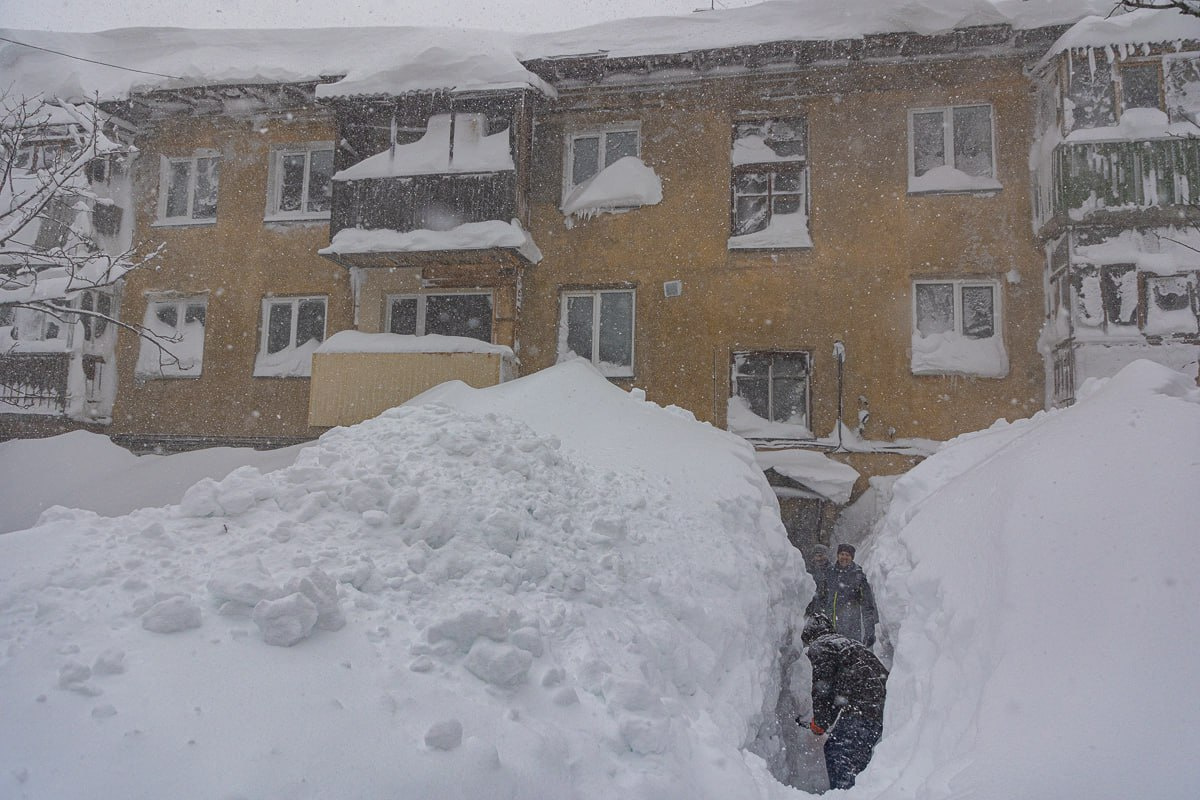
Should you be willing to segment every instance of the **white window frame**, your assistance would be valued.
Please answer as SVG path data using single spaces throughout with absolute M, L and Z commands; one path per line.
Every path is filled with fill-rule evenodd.
M 264 221 L 309 220 L 330 219 L 330 210 L 318 211 L 309 211 L 307 207 L 312 164 L 312 156 L 314 152 L 328 151 L 333 152 L 334 144 L 330 141 L 321 141 L 274 147 L 271 149 L 268 168 L 268 195 Z M 282 179 L 283 175 L 282 162 L 286 156 L 305 156 L 305 164 L 301 194 L 302 209 L 295 211 L 280 211 L 280 203 L 283 186 Z
M 631 300 L 630 323 L 630 363 L 626 365 L 617 365 L 622 369 L 604 372 L 607 378 L 634 378 L 634 365 L 636 361 L 636 331 L 637 305 L 636 290 L 632 288 L 615 288 L 611 289 L 581 289 L 565 290 L 561 292 L 560 303 L 561 324 L 564 331 L 562 342 L 564 347 L 567 339 L 566 329 L 568 325 L 568 302 L 570 297 L 593 297 L 593 308 L 591 354 L 576 353 L 577 356 L 586 357 L 599 368 L 600 363 L 599 352 L 600 341 L 601 299 L 603 295 L 618 293 L 629 294 Z M 560 352 L 559 357 L 565 356 L 565 352 Z
M 385 298 L 385 323 L 384 330 L 391 332 L 392 326 L 393 300 L 416 299 L 417 303 L 416 336 L 428 335 L 425 330 L 426 324 L 426 305 L 428 297 L 463 296 L 486 296 L 492 304 L 493 314 L 491 322 L 492 337 L 495 333 L 495 299 L 493 291 L 458 291 L 454 292 L 404 293 L 389 294 Z
M 290 322 L 289 343 L 280 351 L 296 348 L 299 344 L 296 339 L 299 317 L 299 304 L 306 301 L 322 301 L 325 309 L 321 342 L 328 338 L 329 297 L 325 295 L 305 295 L 303 296 L 279 296 L 263 297 L 261 304 L 260 329 L 260 339 L 254 375 L 258 377 L 280 377 L 261 371 L 259 361 L 278 354 L 268 352 L 270 310 L 273 305 L 291 305 L 292 310 Z M 287 377 L 308 377 L 308 373 Z
M 154 343 L 143 336 L 135 369 L 135 376 L 138 380 L 159 379 L 200 378 L 203 370 L 204 353 L 206 341 L 201 342 L 199 361 L 194 368 L 182 369 L 173 363 L 172 342 L 168 340 L 162 344 L 167 353 L 162 353 Z M 145 317 L 146 321 L 157 314 L 157 306 L 174 306 L 176 310 L 176 324 L 174 328 L 174 336 L 182 342 L 181 330 L 186 323 L 187 306 L 202 306 L 204 310 L 204 327 L 205 341 L 207 336 L 208 308 L 208 295 L 201 294 L 188 296 L 168 295 L 153 295 L 148 297 Z M 157 370 L 144 369 L 142 362 L 149 359 L 142 356 L 142 351 L 152 350 L 156 355 L 156 361 L 160 362 Z
M 999 282 L 985 279 L 938 279 L 931 278 L 914 280 L 912 286 L 911 310 L 912 314 L 912 331 L 918 332 L 917 287 L 921 285 L 934 285 L 951 284 L 954 288 L 954 333 L 965 337 L 963 330 L 963 321 L 962 292 L 964 288 L 983 287 L 992 289 L 993 303 L 993 337 L 1000 337 L 1002 333 L 1002 317 L 1001 288 Z
M 812 379 L 813 375 L 811 350 L 739 350 L 732 353 L 730 397 L 740 398 L 749 407 L 749 402 L 738 391 L 739 377 L 760 378 L 765 376 L 741 375 L 738 371 L 737 356 L 767 358 L 778 356 L 804 356 L 804 420 L 803 427 L 811 431 L 812 425 Z M 776 367 L 773 361 L 769 363 L 766 376 L 768 397 L 766 422 L 776 425 L 794 424 L 774 420 Z M 781 375 L 780 378 L 799 377 L 795 376 Z
M 597 175 L 609 165 L 605 161 L 606 152 L 605 141 L 608 135 L 618 133 L 634 133 L 636 142 L 636 157 L 641 159 L 641 122 L 633 121 L 582 128 L 568 132 L 564 152 L 562 196 L 564 200 L 580 185 L 573 180 L 574 151 L 576 141 L 580 139 L 600 137 Z
M 947 166 L 956 167 L 956 155 L 954 149 L 953 113 L 955 109 L 986 107 L 989 112 L 991 154 L 990 155 L 991 173 L 988 177 L 998 184 L 990 189 L 964 190 L 942 190 L 948 192 L 994 191 L 1000 187 L 997 172 L 995 112 L 993 104 L 985 102 L 908 109 L 907 115 L 907 144 L 908 178 L 910 182 L 920 177 L 915 174 L 916 153 L 913 123 L 915 115 L 941 112 L 942 119 L 943 144 Z
M 198 160 L 203 159 L 213 159 L 222 160 L 220 151 L 212 149 L 200 149 L 187 156 L 168 156 L 164 155 L 160 157 L 160 175 L 156 225 L 161 226 L 190 225 L 207 225 L 216 223 L 216 213 L 210 217 L 194 217 L 195 209 L 195 194 Z M 185 216 L 167 217 L 168 194 L 170 186 L 171 166 L 179 163 L 190 163 L 187 197 L 188 212 Z M 217 185 L 218 197 L 220 189 L 219 164 Z

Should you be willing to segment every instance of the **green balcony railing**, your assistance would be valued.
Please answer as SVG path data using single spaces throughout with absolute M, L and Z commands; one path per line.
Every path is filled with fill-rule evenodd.
M 1164 139 L 1136 141 L 1066 143 L 1058 147 L 1054 155 L 1051 195 L 1054 217 L 1065 215 L 1074 220 L 1083 220 L 1093 215 L 1108 212 L 1126 212 L 1150 209 L 1183 209 L 1200 204 L 1200 138 L 1175 137 Z

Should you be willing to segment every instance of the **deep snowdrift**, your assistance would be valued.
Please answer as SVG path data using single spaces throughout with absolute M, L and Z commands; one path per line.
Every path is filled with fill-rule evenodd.
M 896 639 L 883 741 L 852 797 L 996 800 L 1016 798 L 1193 798 L 1200 783 L 1197 676 L 1200 632 L 1196 498 L 1200 480 L 1200 394 L 1191 378 L 1142 360 L 1104 383 L 1092 383 L 1074 407 L 961 437 L 896 482 L 892 506 L 876 534 L 863 548 L 886 625 Z
M 779 640 L 811 592 L 750 448 L 737 438 L 619 391 L 580 361 L 487 391 L 452 387 L 352 428 L 336 429 L 300 453 L 295 465 L 265 475 L 250 467 L 195 485 L 177 505 L 105 520 L 87 512 L 51 510 L 35 530 L 0 535 L 0 795 L 8 797 L 337 798 L 431 797 L 737 798 L 772 790 L 763 760 L 744 752 L 774 711 Z M 454 409 L 455 394 L 462 404 L 515 409 L 541 425 Z

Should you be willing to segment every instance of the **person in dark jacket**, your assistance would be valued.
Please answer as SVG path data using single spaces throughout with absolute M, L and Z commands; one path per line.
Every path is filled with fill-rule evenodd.
M 855 548 L 848 544 L 840 544 L 837 548 L 837 560 L 828 570 L 824 602 L 816 609 L 830 621 L 838 633 L 871 647 L 875 641 L 875 627 L 878 621 L 878 613 L 872 590 L 860 566 L 854 562 Z
M 834 631 L 831 621 L 819 614 L 807 618 L 801 638 L 812 666 L 813 719 L 807 724 L 815 735 L 829 734 L 823 747 L 831 789 L 852 788 L 857 776 L 869 763 L 874 747 L 882 735 L 883 710 L 886 696 L 887 670 L 867 647 Z

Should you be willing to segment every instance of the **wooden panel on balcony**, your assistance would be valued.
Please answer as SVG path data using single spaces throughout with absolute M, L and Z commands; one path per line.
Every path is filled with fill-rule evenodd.
M 309 426 L 328 427 L 354 424 L 373 417 L 437 385 L 450 380 L 460 380 L 476 388 L 495 385 L 512 376 L 511 357 L 493 353 L 440 353 L 316 353 L 313 357 L 310 397 Z
M 331 223 L 331 236 L 344 228 L 360 228 L 368 230 L 392 230 L 404 232 L 418 230 L 445 230 L 463 223 L 496 220 L 507 222 L 516 216 L 516 171 L 491 173 L 443 174 L 368 179 L 335 183 Z
M 1200 203 L 1200 140 L 1181 137 L 1146 141 L 1086 142 L 1061 145 L 1056 151 L 1053 171 L 1055 216 L 1075 220 L 1090 219 L 1095 215 L 1128 214 L 1159 210 L 1184 211 Z
M 0 357 L 0 413 L 59 414 L 65 413 L 66 407 L 70 354 L 64 353 L 8 353 Z

